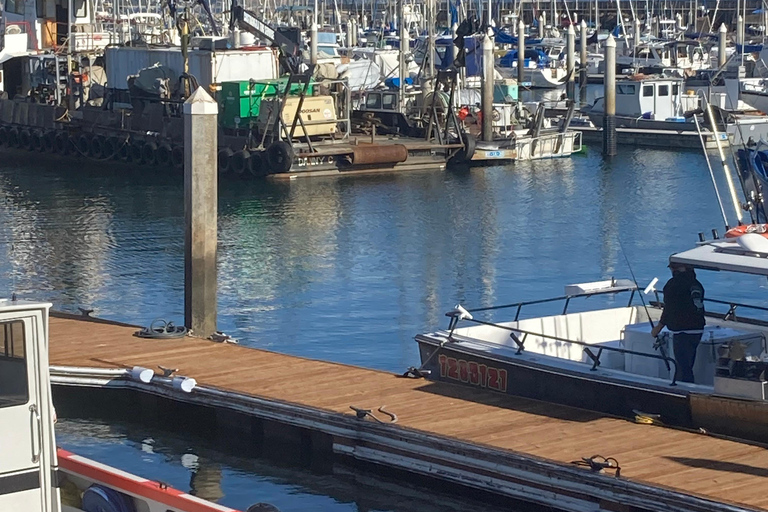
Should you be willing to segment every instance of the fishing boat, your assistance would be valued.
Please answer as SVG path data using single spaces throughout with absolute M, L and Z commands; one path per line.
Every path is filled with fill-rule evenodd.
M 459 305 L 447 313 L 448 329 L 416 335 L 422 362 L 420 368 L 411 368 L 406 375 L 446 381 L 508 394 L 575 406 L 627 417 L 640 417 L 681 427 L 710 428 L 723 433 L 768 440 L 768 386 L 766 382 L 768 322 L 742 316 L 742 309 L 760 313 L 768 311 L 763 305 L 749 305 L 729 300 L 707 299 L 707 323 L 697 352 L 693 383 L 681 382 L 676 378 L 676 363 L 673 357 L 674 336 L 664 331 L 656 339 L 649 333 L 662 314 L 661 299 L 637 302 L 636 298 L 656 293 L 652 284 L 642 291 L 633 280 L 612 279 L 566 286 L 563 296 L 474 309 Z M 768 276 L 768 239 L 752 232 L 738 237 L 705 241 L 686 251 L 671 255 L 669 261 L 702 270 Z M 604 308 L 579 309 L 578 300 L 606 298 Z M 527 316 L 526 311 L 548 307 L 555 309 L 550 316 Z
M 56 447 L 55 432 L 55 413 L 52 402 L 49 369 L 48 319 L 50 304 L 24 301 L 13 299 L 0 299 L 0 426 L 3 438 L 3 455 L 0 459 L 0 510 L 26 512 L 100 512 L 125 511 L 202 512 L 237 512 L 232 509 L 169 487 L 163 483 L 143 478 Z

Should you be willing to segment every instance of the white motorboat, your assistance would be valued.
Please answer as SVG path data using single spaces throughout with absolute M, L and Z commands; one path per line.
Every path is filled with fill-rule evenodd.
M 112 510 L 154 512 L 237 512 L 231 508 L 213 503 L 169 487 L 165 484 L 140 477 L 57 448 L 54 433 L 55 414 L 52 402 L 48 361 L 48 314 L 51 304 L 0 299 L 0 425 L 3 441 L 3 453 L 0 459 L 0 510 L 11 512 L 101 512 Z
M 768 308 L 725 300 L 707 299 L 707 323 L 696 357 L 694 383 L 678 382 L 675 376 L 674 337 L 664 333 L 656 339 L 650 335 L 651 325 L 659 320 L 662 310 L 658 300 L 641 305 L 632 300 L 641 292 L 632 280 L 610 280 L 567 286 L 562 297 L 473 309 L 458 306 L 447 314 L 450 319 L 448 329 L 416 335 L 422 363 L 420 368 L 411 368 L 406 374 L 450 382 L 631 417 L 636 415 L 683 427 L 706 428 L 728 434 L 763 440 L 768 439 L 768 353 L 766 349 L 767 322 L 741 316 L 742 309 L 764 313 Z M 768 239 L 753 233 L 730 239 L 718 239 L 701 243 L 693 249 L 672 255 L 669 260 L 702 269 L 768 276 Z M 598 296 L 611 297 L 605 308 L 572 311 L 576 300 Z M 525 317 L 525 311 L 550 304 L 559 310 L 549 316 Z M 509 315 L 500 322 L 480 319 L 491 314 L 497 318 L 505 312 Z M 620 292 L 630 297 L 621 305 Z M 724 309 L 724 313 L 714 313 L 711 309 Z

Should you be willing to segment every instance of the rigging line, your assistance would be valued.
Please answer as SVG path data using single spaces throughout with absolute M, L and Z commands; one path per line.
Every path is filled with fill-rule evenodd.
M 636 279 L 635 275 L 633 271 L 626 253 L 623 248 L 620 238 L 617 233 L 617 240 L 622 254 L 629 270 L 633 281 L 636 287 L 645 311 L 652 330 L 655 327 L 650 315 L 648 308 L 643 296 L 644 294 L 644 290 L 641 290 Z

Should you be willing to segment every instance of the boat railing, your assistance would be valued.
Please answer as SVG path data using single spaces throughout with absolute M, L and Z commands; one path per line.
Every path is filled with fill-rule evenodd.
M 604 351 L 626 354 L 660 360 L 664 362 L 667 369 L 672 375 L 671 386 L 676 386 L 677 366 L 676 361 L 667 355 L 664 343 L 658 343 L 653 347 L 660 351 L 659 355 L 603 345 L 597 346 L 581 341 L 572 340 L 558 336 L 535 332 L 476 319 L 469 314 L 469 310 L 460 307 L 445 314 L 451 317 L 449 340 L 452 339 L 453 332 L 459 320 L 461 320 L 505 330 L 510 332 L 510 337 L 517 346 L 516 356 L 522 354 L 525 348 L 525 342 L 529 335 L 554 341 L 583 346 L 583 351 L 592 362 L 591 371 L 596 371 L 600 365 L 600 359 Z M 597 349 L 597 354 L 592 350 Z
M 581 131 L 564 131 L 566 132 L 546 133 L 542 134 L 536 137 L 528 138 L 522 138 L 517 140 L 518 155 L 523 154 L 523 146 L 529 146 L 529 159 L 542 158 L 550 158 L 579 152 L 582 150 Z M 570 148 L 565 142 L 570 140 Z
M 627 307 L 631 306 L 637 287 L 633 285 L 625 286 L 612 286 L 608 288 L 595 290 L 593 291 L 575 294 L 568 294 L 552 298 L 534 300 L 494 306 L 469 309 L 465 310 L 469 313 L 473 313 L 512 308 L 516 308 L 516 313 L 513 321 L 518 321 L 523 307 L 548 303 L 564 301 L 564 306 L 561 314 L 566 315 L 571 300 L 579 298 L 587 298 L 595 296 L 613 294 L 625 292 L 631 292 L 628 302 Z M 450 311 L 446 316 L 454 316 Z

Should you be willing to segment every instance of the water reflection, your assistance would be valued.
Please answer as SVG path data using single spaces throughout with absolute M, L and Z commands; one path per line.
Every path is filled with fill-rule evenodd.
M 443 485 L 438 492 L 422 486 L 397 480 L 329 460 L 319 464 L 305 461 L 293 455 L 291 448 L 278 446 L 263 450 L 253 446 L 237 445 L 236 449 L 207 439 L 188 434 L 171 433 L 134 424 L 114 421 L 107 424 L 98 419 L 61 419 L 57 425 L 57 443 L 65 449 L 147 478 L 160 480 L 180 490 L 241 510 L 257 502 L 271 503 L 284 512 L 314 510 L 334 511 L 467 512 L 510 510 L 509 504 L 498 508 L 490 503 L 461 497 L 453 486 Z
M 219 205 L 219 327 L 246 345 L 398 372 L 417 361 L 414 333 L 445 325 L 443 313 L 457 303 L 483 306 L 562 294 L 563 284 L 630 276 L 620 245 L 640 282 L 666 276 L 666 256 L 691 246 L 698 232 L 721 226 L 718 208 L 703 158 L 697 153 L 621 147 L 618 157 L 604 161 L 597 148 L 590 147 L 586 156 L 467 171 L 419 172 L 384 176 L 307 179 L 288 182 L 222 182 Z M 64 165 L 52 160 L 31 168 L 20 156 L 9 156 L 0 173 L 0 260 L 0 288 L 53 302 L 57 308 L 93 307 L 100 316 L 146 325 L 158 316 L 179 322 L 183 317 L 183 192 L 181 179 L 123 167 L 108 168 Z M 743 300 L 759 297 L 758 287 L 767 284 L 751 279 L 748 286 L 734 287 L 733 275 L 704 276 L 709 296 L 736 295 Z

